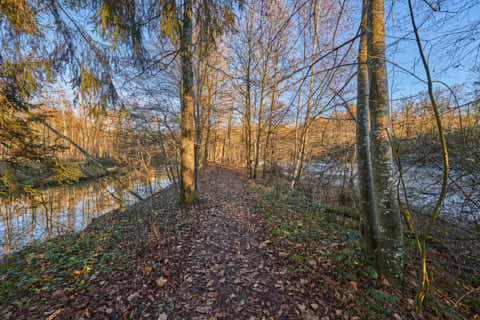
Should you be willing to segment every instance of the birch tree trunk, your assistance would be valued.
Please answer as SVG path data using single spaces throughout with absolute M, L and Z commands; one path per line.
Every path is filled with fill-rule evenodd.
M 369 102 L 372 136 L 372 161 L 375 201 L 378 225 L 377 268 L 380 274 L 386 276 L 390 281 L 397 282 L 401 279 L 403 264 L 403 238 L 401 216 L 394 192 L 393 165 L 392 151 L 388 137 L 388 131 L 390 127 L 388 99 L 388 92 L 387 73 L 385 61 L 385 35 L 384 0 L 369 0 L 367 10 L 367 33 L 369 84 Z
M 194 139 L 194 108 L 193 85 L 192 52 L 192 0 L 184 0 L 183 25 L 180 40 L 181 72 L 182 73 L 181 114 L 181 178 L 179 202 L 189 205 L 195 201 L 195 185 L 194 172 L 195 162 Z
M 358 182 L 360 194 L 360 232 L 362 248 L 367 255 L 374 255 L 376 247 L 376 242 L 377 224 L 373 183 L 372 166 L 370 148 L 370 127 L 368 109 L 368 79 L 367 56 L 367 42 L 366 27 L 367 19 L 366 14 L 367 0 L 363 0 L 362 6 L 361 35 L 359 48 L 358 61 L 357 90 L 357 106 L 356 129 L 357 158 L 358 178 Z

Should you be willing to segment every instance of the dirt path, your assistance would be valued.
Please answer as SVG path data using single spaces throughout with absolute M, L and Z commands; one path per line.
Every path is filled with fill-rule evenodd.
M 296 319 L 300 318 L 286 288 L 286 270 L 276 264 L 266 248 L 268 243 L 263 238 L 263 234 L 256 223 L 253 195 L 249 189 L 244 175 L 232 169 L 217 167 L 208 169 L 203 173 L 199 186 L 201 201 L 199 205 L 200 213 L 197 232 L 193 236 L 189 254 L 184 263 L 183 282 L 175 289 L 172 319 Z
M 152 210 L 146 205 L 137 205 L 125 210 L 117 210 L 103 216 L 83 231 L 33 248 L 34 253 L 12 257 L 7 265 L 8 273 L 0 274 L 0 294 L 7 295 L 8 300 L 6 304 L 0 298 L 0 319 L 85 319 L 151 319 L 155 320 L 190 319 L 318 319 L 327 312 L 326 305 L 319 300 L 325 289 L 321 290 L 319 282 L 307 277 L 300 278 L 287 270 L 279 257 L 279 250 L 266 238 L 268 234 L 255 210 L 257 196 L 240 170 L 218 167 L 211 167 L 201 171 L 199 186 L 199 202 L 188 208 L 178 206 L 175 188 L 167 189 L 152 198 Z M 50 276 L 41 282 L 37 279 Z M 32 280 L 25 285 L 25 278 Z
M 372 266 L 363 262 L 359 252 L 355 220 L 338 213 L 332 223 L 329 211 L 305 207 L 305 197 L 296 198 L 276 188 L 273 195 L 271 186 L 258 184 L 252 187 L 241 170 L 216 166 L 202 170 L 199 183 L 199 201 L 192 207 L 179 207 L 175 188 L 166 189 L 152 198 L 152 202 L 113 211 L 99 218 L 82 232 L 60 237 L 11 256 L 0 268 L 0 305 L 0 319 L 12 320 L 35 319 L 59 320 L 68 319 L 142 320 L 201 319 L 298 319 L 313 320 L 418 318 L 413 312 L 413 299 L 416 291 L 413 265 L 407 265 L 405 274 L 410 276 L 403 287 L 397 288 L 378 278 Z M 425 319 L 461 319 L 452 308 L 435 304 Z M 478 311 L 473 307 L 463 313 L 470 319 L 477 317 Z M 452 295 L 455 299 L 467 297 L 463 290 Z M 471 292 L 476 289 L 464 287 Z

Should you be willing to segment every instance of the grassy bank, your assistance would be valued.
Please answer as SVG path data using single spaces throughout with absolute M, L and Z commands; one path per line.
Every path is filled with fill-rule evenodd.
M 177 204 L 174 190 L 167 189 L 152 199 L 153 208 L 166 208 L 150 210 L 147 203 L 137 204 L 128 208 L 120 208 L 95 219 L 85 230 L 78 233 L 71 233 L 40 243 L 33 244 L 0 259 L 0 319 L 40 319 L 55 315 L 50 319 L 89 318 L 93 310 L 103 310 L 103 317 L 118 318 L 112 312 L 111 306 L 104 306 L 107 296 L 121 303 L 116 310 L 138 307 L 130 297 L 139 290 L 155 295 L 156 281 L 163 269 L 154 265 L 168 266 L 163 259 L 163 250 L 159 247 L 168 243 L 167 239 L 184 230 L 189 220 L 175 211 L 166 209 Z
M 313 278 L 325 285 L 336 303 L 336 307 L 348 320 L 357 317 L 364 319 L 402 319 L 421 318 L 414 314 L 414 299 L 419 281 L 418 272 L 419 265 L 415 245 L 411 235 L 405 234 L 406 261 L 405 265 L 404 282 L 399 289 L 378 278 L 372 263 L 372 258 L 363 256 L 360 249 L 358 227 L 358 213 L 353 207 L 341 206 L 339 202 L 323 203 L 312 201 L 312 191 L 307 188 L 301 188 L 289 193 L 287 181 L 276 179 L 252 185 L 262 195 L 257 205 L 257 209 L 276 249 L 279 260 L 285 265 L 286 269 L 301 278 Z M 429 267 L 433 277 L 432 290 L 425 302 L 424 319 L 473 319 L 480 314 L 480 295 L 478 290 L 480 275 L 476 268 L 470 270 L 462 269 L 453 248 L 449 251 L 448 246 L 437 247 L 432 239 L 429 244 Z M 446 225 L 440 225 L 436 230 L 441 233 L 450 228 Z
M 99 280 L 126 267 L 131 263 L 130 236 L 134 231 L 136 225 L 142 222 L 140 218 L 134 217 L 135 208 L 131 208 L 124 211 L 116 210 L 98 219 L 85 230 L 79 233 L 69 233 L 41 243 L 33 244 L 3 258 L 0 264 L 0 300 L 3 305 L 0 309 L 12 309 L 34 311 L 44 305 L 48 305 L 51 296 L 59 296 L 60 290 L 62 297 L 67 297 Z

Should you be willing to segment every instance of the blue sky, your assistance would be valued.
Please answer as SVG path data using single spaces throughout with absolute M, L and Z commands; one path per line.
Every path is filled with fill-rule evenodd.
M 442 12 L 434 12 L 422 1 L 416 0 L 414 4 L 415 15 L 425 53 L 427 57 L 434 80 L 442 80 L 450 86 L 467 83 L 463 89 L 468 91 L 472 83 L 479 80 L 480 75 L 475 75 L 472 70 L 473 66 L 480 63 L 480 1 L 442 1 L 441 8 Z M 392 0 L 386 2 L 386 11 L 387 29 L 386 39 L 388 48 L 387 59 L 414 73 L 422 79 L 426 79 L 424 69 L 419 59 L 419 54 L 410 19 L 407 1 Z M 422 90 L 426 90 L 426 85 L 390 63 L 388 63 L 391 97 L 395 99 L 416 94 Z
M 427 6 L 423 0 L 413 0 L 417 25 L 419 26 L 425 52 L 427 54 L 434 80 L 441 80 L 452 86 L 466 83 L 465 91 L 471 90 L 471 83 L 479 80 L 480 75 L 473 75 L 472 68 L 475 63 L 480 64 L 480 57 L 476 55 L 480 49 L 480 0 L 441 0 L 441 12 L 434 12 Z M 413 95 L 426 90 L 426 84 L 409 75 L 393 64 L 397 64 L 404 69 L 414 73 L 422 79 L 426 79 L 423 67 L 419 60 L 418 48 L 415 42 L 408 10 L 408 0 L 386 0 L 385 9 L 387 28 L 387 59 L 393 63 L 388 63 L 390 93 L 392 100 Z M 351 29 L 355 31 L 359 24 L 360 14 L 350 22 L 356 26 Z M 354 0 L 349 3 L 359 9 L 353 9 L 360 11 L 358 6 L 361 0 Z M 474 25 L 474 32 L 462 32 L 470 29 Z M 288 103 L 288 97 L 281 97 Z M 80 17 L 76 16 L 77 20 L 82 21 Z M 438 2 L 438 0 L 428 0 L 432 2 Z M 83 25 L 88 30 L 89 26 Z

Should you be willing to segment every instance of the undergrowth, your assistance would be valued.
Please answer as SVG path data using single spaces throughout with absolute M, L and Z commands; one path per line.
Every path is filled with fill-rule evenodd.
M 311 195 L 300 189 L 289 191 L 287 183 L 280 180 L 269 180 L 253 185 L 260 194 L 256 210 L 269 231 L 278 251 L 278 256 L 289 272 L 296 273 L 301 277 L 307 275 L 318 278 L 318 281 L 326 281 L 335 287 L 331 294 L 346 318 L 367 319 L 480 319 L 479 298 L 472 292 L 462 297 L 466 290 L 470 290 L 478 284 L 474 277 L 458 274 L 447 268 L 448 263 L 441 259 L 432 259 L 430 266 L 435 276 L 434 288 L 426 300 L 424 314 L 415 315 L 413 305 L 418 282 L 417 277 L 418 266 L 414 244 L 410 235 L 406 234 L 405 240 L 406 256 L 404 282 L 401 287 L 393 287 L 386 281 L 379 278 L 374 266 L 372 257 L 366 257 L 361 253 L 358 229 L 358 212 L 355 208 L 343 206 L 333 203 L 323 203 L 311 201 Z M 448 286 L 445 282 L 444 274 L 450 278 Z
M 62 296 L 67 296 L 82 289 L 87 289 L 93 282 L 102 282 L 101 278 L 108 278 L 116 273 L 129 267 L 134 261 L 135 249 L 139 244 L 138 232 L 144 232 L 147 220 L 152 218 L 144 211 L 140 216 L 136 207 L 132 207 L 128 209 L 119 209 L 99 219 L 85 230 L 79 233 L 68 233 L 41 243 L 35 243 L 26 247 L 3 258 L 0 263 L 0 306 L 14 305 L 19 308 L 32 311 L 51 302 L 57 291 L 62 291 Z

